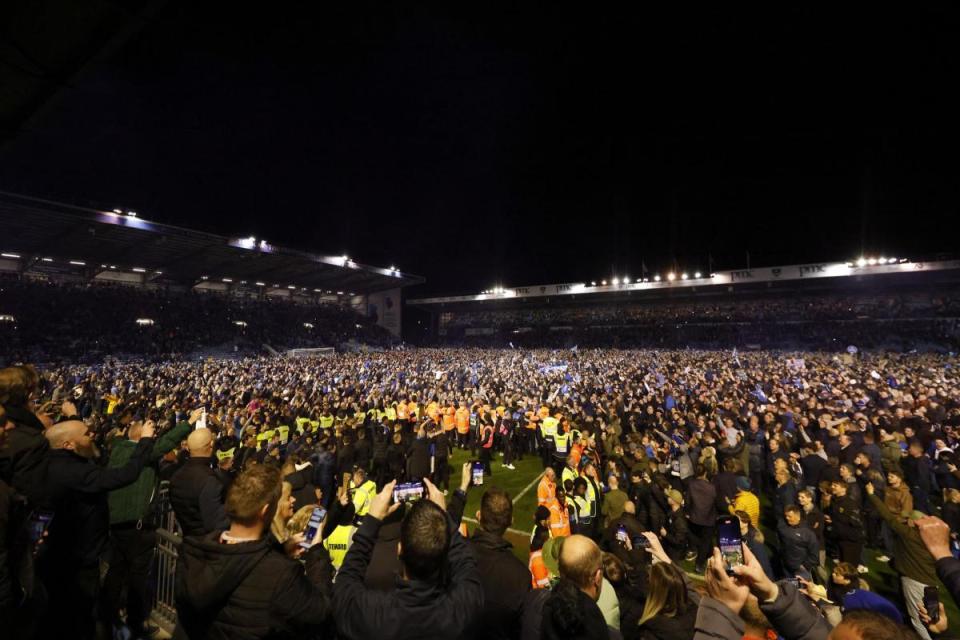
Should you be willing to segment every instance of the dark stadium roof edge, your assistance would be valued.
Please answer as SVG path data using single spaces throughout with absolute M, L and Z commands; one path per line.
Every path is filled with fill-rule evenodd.
M 93 279 L 103 275 L 124 273 L 151 282 L 163 281 L 194 286 L 208 286 L 213 284 L 258 286 L 270 289 L 295 289 L 330 295 L 365 294 L 424 283 L 423 277 L 397 270 L 361 264 L 341 255 L 325 255 L 275 246 L 266 240 L 249 237 L 228 237 L 145 220 L 133 211 L 93 209 L 0 191 L 0 224 L 4 230 L 4 239 L 0 241 L 0 270 L 71 275 Z
M 792 288 L 801 289 L 811 285 L 821 288 L 830 288 L 841 283 L 865 282 L 902 283 L 908 286 L 916 278 L 944 277 L 954 279 L 960 277 L 960 260 L 917 261 L 899 258 L 866 258 L 853 262 L 828 262 L 722 271 L 706 275 L 670 274 L 665 278 L 653 277 L 621 282 L 567 283 L 506 288 L 499 287 L 473 295 L 422 298 L 406 300 L 408 305 L 430 308 L 478 303 L 508 303 L 512 300 L 543 299 L 557 298 L 570 300 L 577 299 L 612 302 L 621 298 L 647 296 L 655 297 L 659 294 L 696 294 L 702 292 L 730 292 L 733 288 L 767 290 L 780 281 Z

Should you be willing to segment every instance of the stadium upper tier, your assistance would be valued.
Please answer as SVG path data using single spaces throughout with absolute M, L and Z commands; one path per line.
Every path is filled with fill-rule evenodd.
M 217 292 L 161 290 L 100 283 L 76 284 L 32 282 L 0 275 L 0 361 L 62 361 L 91 362 L 106 356 L 128 356 L 211 355 L 259 352 L 265 343 L 276 349 L 339 346 L 351 341 L 387 347 L 396 340 L 389 332 L 347 306 L 320 304 L 299 304 L 286 300 L 243 298 Z
M 322 255 L 275 246 L 267 240 L 250 237 L 230 237 L 189 230 L 153 222 L 134 212 L 119 210 L 98 210 L 0 192 L 0 270 L 88 279 L 136 281 L 228 290 L 245 287 L 272 295 L 292 291 L 313 297 L 339 298 L 399 288 L 423 282 L 423 278 L 388 267 L 376 267 L 357 263 L 346 256 Z

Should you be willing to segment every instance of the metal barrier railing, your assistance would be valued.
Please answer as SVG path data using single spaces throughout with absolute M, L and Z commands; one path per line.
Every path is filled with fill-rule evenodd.
M 177 622 L 177 615 L 174 597 L 176 566 L 182 538 L 169 498 L 167 483 L 163 482 L 156 497 L 155 512 L 159 514 L 155 555 L 155 580 L 154 599 L 151 618 L 160 628 L 172 635 Z
M 156 566 L 156 585 L 152 616 L 153 621 L 161 628 L 172 635 L 176 626 L 177 616 L 174 598 L 176 567 L 182 537 L 165 529 L 157 529 Z

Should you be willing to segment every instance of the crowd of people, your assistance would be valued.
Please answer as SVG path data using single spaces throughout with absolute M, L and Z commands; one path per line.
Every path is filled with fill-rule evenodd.
M 423 349 L 319 358 L 128 362 L 0 369 L 0 612 L 13 637 L 148 637 L 155 581 L 153 550 L 167 501 L 183 537 L 175 577 L 176 638 L 388 637 L 800 639 L 949 637 L 951 622 L 943 603 L 960 599 L 960 478 L 956 449 L 960 441 L 960 376 L 953 355 L 679 351 Z M 497 478 L 531 455 L 541 469 L 532 522 L 515 522 L 513 495 L 497 487 Z M 899 576 L 897 595 L 869 590 L 875 552 Z M 464 512 L 471 493 L 480 503 L 469 531 Z M 472 461 L 453 469 L 450 461 L 458 448 Z M 521 543 L 509 532 L 533 528 Z
M 246 297 L 211 291 L 184 290 L 160 285 L 153 288 L 98 282 L 71 283 L 35 281 L 0 275 L 0 316 L 12 319 L 0 323 L 0 360 L 35 362 L 99 362 L 106 356 L 129 357 L 180 358 L 212 348 L 222 347 L 246 354 L 258 354 L 265 343 L 276 349 L 295 348 L 337 347 L 351 340 L 369 345 L 389 346 L 396 340 L 384 329 L 347 306 L 332 304 L 299 303 L 293 300 Z
M 590 304 L 557 301 L 528 308 L 445 311 L 439 315 L 438 343 L 445 346 L 490 347 L 570 347 L 575 345 L 592 348 L 723 348 L 735 345 L 754 345 L 760 348 L 837 351 L 851 344 L 869 348 L 900 350 L 958 349 L 957 320 L 960 315 L 960 298 L 943 289 L 933 294 L 920 291 L 907 294 L 777 295 L 729 297 L 722 299 L 680 301 L 668 300 Z

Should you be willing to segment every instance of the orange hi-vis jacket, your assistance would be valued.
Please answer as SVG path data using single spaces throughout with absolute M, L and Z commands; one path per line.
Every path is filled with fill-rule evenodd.
M 543 589 L 549 587 L 549 572 L 545 565 L 542 556 L 542 550 L 539 550 L 530 552 L 529 564 L 529 568 L 532 578 L 532 589 Z
M 571 531 L 568 512 L 565 506 L 560 504 L 555 497 L 546 505 L 550 511 L 550 519 L 549 524 L 551 537 L 571 536 Z
M 544 476 L 540 481 L 537 489 L 538 505 L 545 505 L 550 500 L 556 498 L 556 487 L 555 483 L 551 482 Z
M 453 406 L 449 406 L 445 408 L 444 407 L 443 412 L 442 423 L 444 431 L 448 432 L 453 430 L 455 426 L 455 410 Z
M 455 420 L 457 432 L 461 434 L 466 434 L 469 432 L 470 422 L 470 411 L 464 407 L 458 408 L 455 413 Z

